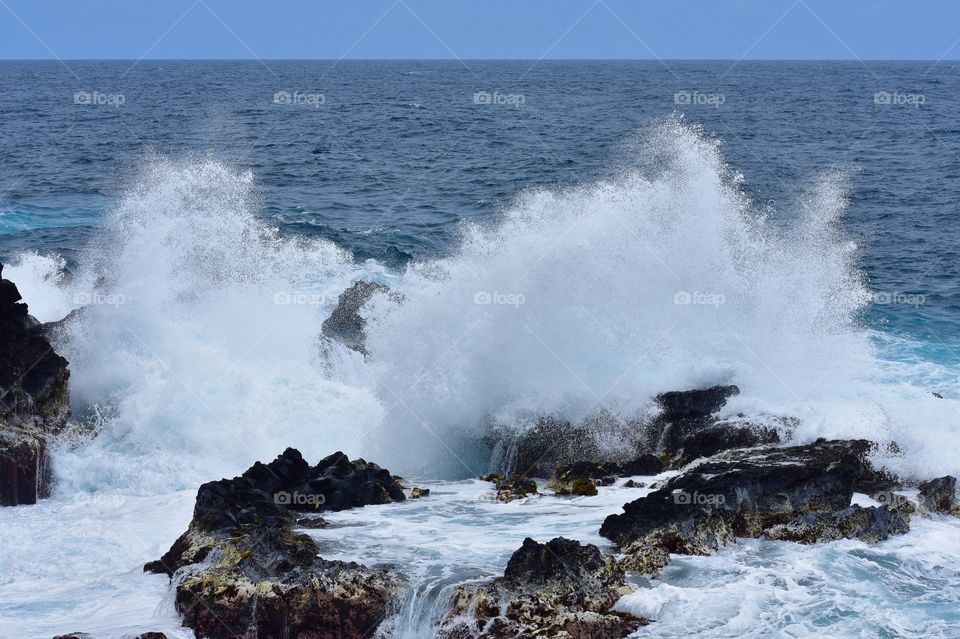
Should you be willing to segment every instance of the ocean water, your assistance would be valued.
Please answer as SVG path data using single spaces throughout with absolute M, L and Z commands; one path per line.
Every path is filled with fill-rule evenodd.
M 433 488 L 430 500 L 335 515 L 339 527 L 317 532 L 326 556 L 397 564 L 413 584 L 396 629 L 402 637 L 428 637 L 453 583 L 496 575 L 524 536 L 568 536 L 598 544 L 601 519 L 638 495 L 616 486 L 592 500 L 529 499 L 509 506 L 488 502 L 489 486 L 469 479 L 489 470 L 492 452 L 482 441 L 491 426 L 521 430 L 538 414 L 597 421 L 599 443 L 615 451 L 627 420 L 652 412 L 650 397 L 665 390 L 734 382 L 743 390 L 726 411 L 798 418 L 797 439 L 855 436 L 897 442 L 902 454 L 877 461 L 910 477 L 960 472 L 960 305 L 958 298 L 960 141 L 957 69 L 949 63 L 597 62 L 139 62 L 0 62 L 0 257 L 37 317 L 47 322 L 87 305 L 56 346 L 71 361 L 74 421 L 99 431 L 95 441 L 55 451 L 56 494 L 42 505 L 0 510 L 0 637 L 48 637 L 73 630 L 111 638 L 156 628 L 182 638 L 164 578 L 139 574 L 142 563 L 161 554 L 186 526 L 196 486 L 297 446 L 312 460 L 338 449 L 374 460 Z M 619 606 L 658 620 L 641 633 L 661 637 L 960 637 L 957 520 L 916 520 L 910 535 L 872 547 L 848 541 L 814 548 L 750 541 L 707 558 L 678 558 L 659 580 L 644 580 Z M 319 341 L 320 327 L 342 290 L 359 278 L 383 282 L 404 299 L 375 298 L 367 310 L 369 358 Z

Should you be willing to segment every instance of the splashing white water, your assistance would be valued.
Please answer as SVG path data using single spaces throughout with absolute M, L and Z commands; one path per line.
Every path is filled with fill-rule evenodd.
M 67 282 L 57 278 L 62 262 L 26 255 L 9 270 L 41 319 L 53 319 L 82 302 L 88 305 L 60 346 L 70 361 L 76 415 L 101 429 L 95 442 L 56 460 L 62 490 L 116 485 L 146 489 L 190 487 L 216 476 L 234 474 L 292 444 L 314 459 L 337 449 L 368 456 L 398 472 L 457 477 L 482 471 L 489 452 L 478 442 L 492 421 L 522 429 L 534 415 L 549 414 L 575 419 L 601 411 L 627 418 L 646 408 L 655 392 L 734 382 L 744 391 L 726 410 L 801 417 L 798 437 L 857 436 L 898 441 L 907 454 L 890 462 L 894 469 L 925 474 L 958 472 L 958 403 L 912 385 L 909 367 L 885 363 L 856 319 L 870 297 L 854 264 L 856 249 L 835 228 L 844 208 L 844 177 L 824 175 L 804 196 L 773 218 L 756 209 L 741 191 L 740 179 L 725 166 L 717 143 L 691 127 L 670 120 L 631 148 L 620 170 L 605 180 L 570 190 L 524 192 L 495 225 L 465 227 L 462 244 L 452 258 L 416 264 L 400 277 L 375 264 L 353 265 L 343 252 L 324 240 L 284 239 L 257 220 L 252 176 L 211 161 L 152 161 L 105 222 L 101 238 L 81 256 L 79 272 Z M 405 297 L 401 305 L 378 297 L 367 307 L 370 359 L 334 348 L 333 379 L 319 360 L 318 335 L 339 293 L 360 276 L 386 281 Z
M 467 226 L 460 251 L 451 259 L 414 265 L 402 283 L 403 305 L 384 302 L 371 311 L 370 345 L 375 389 L 389 407 L 390 429 L 378 435 L 383 455 L 426 474 L 453 455 L 456 465 L 470 467 L 469 444 L 482 434 L 490 419 L 522 428 L 531 415 L 551 414 L 577 420 L 603 409 L 626 417 L 637 411 L 657 392 L 721 383 L 738 383 L 744 392 L 727 410 L 792 415 L 805 420 L 798 436 L 860 436 L 899 440 L 916 458 L 898 461 L 903 468 L 945 471 L 958 468 L 956 460 L 942 453 L 943 436 L 960 443 L 955 430 L 948 433 L 942 418 L 958 414 L 956 401 L 942 400 L 902 382 L 886 383 L 868 333 L 855 322 L 870 297 L 854 264 L 856 246 L 841 237 L 836 225 L 845 208 L 843 176 L 825 176 L 774 222 L 756 211 L 723 161 L 718 144 L 694 128 L 670 120 L 632 150 L 625 168 L 607 180 L 565 191 L 533 191 L 522 195 L 494 228 Z
M 72 324 L 62 352 L 71 362 L 71 395 L 79 417 L 101 427 L 98 438 L 79 453 L 61 455 L 56 464 L 63 489 L 117 485 L 153 488 L 192 486 L 223 474 L 237 474 L 256 460 L 271 458 L 291 444 L 316 459 L 338 448 L 351 449 L 359 429 L 378 425 L 381 415 L 377 400 L 365 391 L 325 379 L 318 363 L 318 331 L 338 293 L 356 276 L 346 254 L 324 241 L 285 240 L 255 220 L 251 176 L 209 161 L 178 164 L 159 159 L 146 168 L 132 191 L 107 218 L 99 242 L 83 254 L 80 271 L 70 284 L 68 297 L 87 306 L 83 315 Z

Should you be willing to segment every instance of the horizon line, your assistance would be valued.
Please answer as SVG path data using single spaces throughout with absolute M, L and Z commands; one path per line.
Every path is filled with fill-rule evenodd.
M 930 58 L 741 58 L 573 58 L 448 58 L 444 57 L 430 58 L 295 58 L 267 57 L 225 58 L 119 58 L 10 58 L 0 57 L 0 62 L 151 62 L 251 62 L 256 63 L 265 61 L 282 62 L 333 62 L 337 63 L 352 62 L 453 62 L 457 63 L 470 62 L 535 62 L 539 63 L 558 62 L 651 62 L 655 63 L 668 62 L 843 62 L 857 63 L 880 62 L 927 62 L 932 63 L 959 62 L 960 58 L 942 58 L 938 60 Z

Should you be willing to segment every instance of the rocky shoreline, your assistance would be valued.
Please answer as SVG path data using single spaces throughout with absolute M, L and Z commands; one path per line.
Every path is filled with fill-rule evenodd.
M 742 537 L 812 544 L 848 539 L 877 543 L 909 531 L 912 518 L 933 515 L 960 516 L 954 476 L 911 481 L 891 475 L 870 461 L 881 446 L 896 450 L 896 443 L 849 440 L 793 441 L 794 421 L 778 418 L 754 422 L 748 416 L 718 417 L 727 400 L 741 391 L 732 385 L 658 394 L 655 418 L 626 424 L 629 445 L 613 459 L 592 443 L 590 426 L 544 417 L 524 434 L 514 434 L 500 472 L 480 478 L 490 482 L 497 500 L 592 498 L 600 487 L 636 486 L 656 475 L 658 484 L 597 524 L 600 534 L 611 542 L 613 553 L 573 539 L 526 540 L 510 557 L 502 576 L 453 588 L 434 636 L 444 639 L 495 639 L 527 636 L 566 639 L 618 639 L 641 629 L 652 621 L 613 610 L 619 598 L 637 590 L 627 577 L 659 574 L 674 555 L 709 555 Z M 312 465 L 290 447 L 269 463 L 258 462 L 238 477 L 209 482 L 199 487 L 191 523 L 163 556 L 144 565 L 144 571 L 168 575 L 181 622 L 198 636 L 213 639 L 301 639 L 391 637 L 394 619 L 411 584 L 395 568 L 324 559 L 316 541 L 305 530 L 325 527 L 324 513 L 430 498 L 430 490 L 414 487 L 407 493 L 400 479 L 376 464 L 336 452 Z M 64 429 L 69 414 L 67 361 L 55 353 L 43 325 L 30 316 L 14 283 L 0 280 L 0 505 L 32 504 L 50 493 L 49 440 Z M 346 291 L 323 330 L 324 336 L 366 356 L 361 308 L 374 294 L 390 294 L 386 287 L 360 282 Z M 163 633 L 145 633 L 136 639 L 163 639 Z M 80 633 L 57 638 L 96 639 Z M 858 493 L 871 499 L 856 503 Z
M 629 462 L 580 462 L 556 467 L 543 493 L 533 479 L 520 475 L 486 477 L 501 502 L 530 498 L 591 497 L 599 486 L 609 486 L 626 477 L 662 476 L 668 466 L 673 474 L 647 495 L 623 505 L 623 513 L 607 516 L 599 530 L 618 550 L 610 556 L 596 546 L 561 537 L 540 541 L 529 538 L 512 555 L 501 578 L 455 586 L 435 636 L 444 639 L 496 639 L 522 636 L 570 639 L 614 639 L 632 634 L 652 621 L 613 610 L 619 598 L 636 590 L 625 578 L 629 575 L 657 575 L 676 554 L 706 555 L 745 537 L 813 544 L 849 538 L 872 544 L 909 531 L 911 516 L 960 514 L 953 476 L 914 484 L 916 499 L 905 496 L 906 483 L 874 467 L 869 458 L 879 445 L 865 440 L 819 440 L 806 444 L 768 441 L 770 432 L 758 428 L 743 447 L 745 420 L 716 420 L 722 401 L 701 402 L 702 398 L 719 396 L 715 388 L 671 395 L 687 406 L 680 418 L 684 435 L 661 437 L 659 446 Z M 397 611 L 407 584 L 391 570 L 322 559 L 312 539 L 293 530 L 313 526 L 303 514 L 403 501 L 404 494 L 397 477 L 364 460 L 349 461 L 339 452 L 310 468 L 297 451 L 289 449 L 269 465 L 257 464 L 238 478 L 203 485 L 190 528 L 161 560 L 147 564 L 146 569 L 171 574 L 184 624 L 209 638 L 280 637 L 290 630 L 311 637 L 393 636 L 390 615 Z M 679 467 L 677 463 L 702 444 L 711 449 L 726 441 L 733 445 Z M 277 494 L 334 495 L 333 501 L 301 498 L 278 504 Z M 675 427 L 664 412 L 654 426 L 667 434 Z M 855 492 L 872 496 L 878 505 L 853 504 Z
M 0 507 L 34 503 L 50 494 L 52 475 L 47 452 L 49 439 L 63 430 L 69 415 L 68 376 L 68 361 L 57 354 L 45 334 L 44 326 L 30 314 L 15 284 L 1 276 L 4 265 L 0 264 Z

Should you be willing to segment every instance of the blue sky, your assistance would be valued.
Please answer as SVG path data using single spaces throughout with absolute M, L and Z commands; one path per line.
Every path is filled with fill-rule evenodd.
M 957 59 L 960 55 L 960 1 L 926 0 L 323 0 L 0 0 L 0 59 L 276 58 L 538 58 L 847 59 Z

